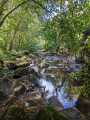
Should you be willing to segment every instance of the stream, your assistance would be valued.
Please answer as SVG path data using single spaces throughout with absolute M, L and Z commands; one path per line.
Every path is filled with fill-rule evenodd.
M 48 100 L 48 98 L 52 96 L 56 96 L 58 99 L 62 104 L 64 108 L 65 109 L 76 105 L 76 102 L 79 95 L 79 92 L 77 88 L 78 86 L 74 83 L 72 78 L 68 77 L 68 75 L 72 72 L 79 72 L 81 68 L 83 68 L 85 66 L 84 63 L 79 63 L 77 64 L 74 57 L 69 57 L 69 56 L 64 54 L 50 53 L 44 52 L 39 50 L 37 51 L 39 54 L 39 59 L 37 60 L 39 65 L 40 72 L 42 75 L 43 76 L 39 79 L 39 83 L 42 87 L 43 85 L 45 89 L 45 99 Z

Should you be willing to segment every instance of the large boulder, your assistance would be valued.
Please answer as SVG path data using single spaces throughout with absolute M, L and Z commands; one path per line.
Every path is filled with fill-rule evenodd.
M 13 78 L 19 78 L 25 75 L 29 74 L 29 72 L 27 68 L 21 67 L 17 69 L 16 69 L 13 75 Z
M 19 80 L 13 83 L 11 88 L 9 92 L 9 96 L 15 95 L 16 96 L 23 94 L 26 90 L 26 86 L 22 83 L 24 82 L 20 82 Z
M 57 98 L 56 96 L 51 96 L 48 100 L 48 102 L 51 106 L 52 105 L 58 109 L 58 107 L 61 111 L 62 110 L 65 108 L 63 106 Z
M 90 97 L 86 98 L 84 95 L 80 94 L 76 103 L 76 107 L 80 110 L 80 112 L 85 114 L 86 116 L 90 118 Z
M 60 111 L 61 114 L 67 118 L 67 120 L 83 120 L 81 118 L 81 114 L 77 108 L 75 107 L 70 107 L 72 108 L 68 108 L 62 111 Z
M 48 105 L 44 107 L 39 111 L 39 112 L 36 117 L 36 120 L 67 120 L 64 116 L 63 118 L 63 114 L 62 116 L 59 112 L 56 111 L 52 105 Z
M 15 96 L 17 96 L 23 94 L 26 90 L 25 86 L 23 85 L 19 85 L 21 86 L 17 86 L 14 90 L 13 92 Z

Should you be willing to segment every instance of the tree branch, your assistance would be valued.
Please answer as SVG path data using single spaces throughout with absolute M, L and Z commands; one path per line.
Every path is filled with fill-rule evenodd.
M 24 1 L 26 2 L 23 2 L 14 8 L 4 16 L 4 17 L 0 23 L 0 25 L 1 27 L 7 17 L 10 15 L 8 14 L 12 14 L 11 13 L 22 5 L 26 3 L 27 2 L 29 1 Z
M 3 11 L 3 7 L 8 1 L 9 0 L 4 1 L 2 0 L 2 2 L 0 2 L 1 5 L 0 8 L 1 6 L 0 11 L 0 17 Z
M 22 5 L 28 2 L 29 1 L 31 0 L 27 0 L 28 1 L 23 2 L 14 8 L 4 16 L 4 17 L 0 23 L 0 27 L 1 27 L 7 17 L 14 11 Z M 36 3 L 46 11 L 49 12 L 42 4 L 34 0 L 32 0 L 35 4 Z

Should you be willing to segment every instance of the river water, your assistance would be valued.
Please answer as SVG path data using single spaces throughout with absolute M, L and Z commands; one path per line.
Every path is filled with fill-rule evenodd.
M 40 78 L 39 82 L 41 86 L 44 86 L 45 88 L 45 97 L 48 101 L 48 98 L 52 96 L 56 96 L 60 102 L 61 102 L 65 109 L 76 105 L 76 103 L 79 93 L 77 85 L 74 84 L 73 79 L 68 75 L 72 72 L 79 72 L 81 67 L 82 69 L 84 66 L 84 64 L 77 64 L 75 61 L 74 57 L 70 57 L 64 54 L 49 53 L 38 51 L 39 55 L 38 63 L 40 67 L 40 73 L 42 74 L 42 78 Z

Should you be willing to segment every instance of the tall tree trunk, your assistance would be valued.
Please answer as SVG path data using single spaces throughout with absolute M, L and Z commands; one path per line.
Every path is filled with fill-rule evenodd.
M 20 32 L 19 35 L 19 46 L 21 43 L 20 36 Z
M 21 22 L 21 20 L 19 20 L 19 21 L 14 32 L 14 34 L 13 39 L 12 39 L 9 47 L 9 51 L 11 51 L 13 46 L 13 41 L 17 32 L 19 26 Z
M 7 37 L 10 38 L 11 29 L 10 29 L 7 34 Z M 5 43 L 4 50 L 7 50 L 7 46 L 8 42 L 6 41 Z

